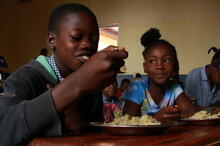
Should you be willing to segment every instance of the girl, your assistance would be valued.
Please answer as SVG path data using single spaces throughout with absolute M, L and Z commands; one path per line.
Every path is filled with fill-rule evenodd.
M 108 86 L 103 89 L 102 92 L 103 108 L 104 123 L 105 122 L 112 122 L 114 118 L 119 116 L 120 114 L 122 104 L 120 100 L 119 101 L 116 95 L 117 87 L 117 83 L 115 79 L 115 82 L 114 82 Z
M 123 99 L 125 99 L 125 105 L 123 110 L 123 114 L 129 114 L 133 116 L 139 116 L 143 114 L 149 114 L 158 120 L 165 122 L 178 119 L 180 117 L 186 117 L 194 114 L 197 110 L 191 103 L 187 97 L 184 93 L 179 83 L 179 65 L 176 51 L 174 46 L 167 41 L 162 39 L 159 39 L 161 36 L 158 29 L 152 28 L 142 35 L 141 39 L 141 43 L 145 48 L 143 52 L 143 56 L 145 61 L 143 64 L 144 70 L 148 76 L 140 80 L 133 81 L 123 95 Z

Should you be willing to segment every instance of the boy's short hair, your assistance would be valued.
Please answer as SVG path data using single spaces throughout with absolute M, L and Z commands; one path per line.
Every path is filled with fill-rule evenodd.
M 61 20 L 66 18 L 64 17 L 72 13 L 82 12 L 92 16 L 97 21 L 96 17 L 92 11 L 90 9 L 83 5 L 74 3 L 70 3 L 72 4 L 65 4 L 58 7 L 53 11 L 50 17 L 48 25 L 48 31 L 52 32 L 57 34 L 59 30 L 60 23 L 63 21 Z
M 217 49 L 216 47 L 212 47 L 208 50 L 208 54 L 212 51 L 215 53 L 212 58 L 212 60 L 216 60 L 214 59 L 220 60 L 220 49 Z

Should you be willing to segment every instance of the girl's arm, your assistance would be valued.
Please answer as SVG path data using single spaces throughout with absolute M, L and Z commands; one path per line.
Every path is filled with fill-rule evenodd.
M 125 102 L 123 110 L 123 115 L 128 114 L 132 116 L 140 116 L 141 114 L 140 115 L 141 108 L 140 110 L 141 106 L 136 103 L 129 100 L 125 100 Z
M 188 117 L 192 115 L 198 111 L 200 109 L 198 108 L 194 105 L 193 105 L 189 99 L 185 94 L 186 93 L 182 93 L 177 97 L 176 102 L 177 106 L 178 104 L 179 109 L 181 112 L 181 117 L 184 118 Z

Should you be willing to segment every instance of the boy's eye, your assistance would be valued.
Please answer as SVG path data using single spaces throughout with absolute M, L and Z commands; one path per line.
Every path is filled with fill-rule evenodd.
M 71 36 L 71 39 L 74 41 L 80 41 L 81 39 L 81 37 L 79 36 Z

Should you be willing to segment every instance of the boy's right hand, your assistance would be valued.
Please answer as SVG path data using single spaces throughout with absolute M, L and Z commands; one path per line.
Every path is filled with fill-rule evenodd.
M 110 46 L 105 49 L 96 53 L 92 56 L 90 58 L 87 62 L 82 65 L 74 74 L 79 77 L 78 78 L 80 82 L 80 87 L 84 89 L 82 90 L 87 93 L 95 92 L 95 91 L 103 89 L 104 87 L 108 85 L 116 79 L 116 76 L 120 69 L 124 64 L 124 60 L 122 59 L 126 59 L 128 56 L 128 52 L 122 47 Z
M 180 119 L 180 111 L 177 105 L 173 106 L 171 106 L 165 107 L 160 110 L 154 115 L 153 116 L 156 120 L 161 121 L 163 123 L 167 123 L 171 122 L 176 121 L 179 119 Z

